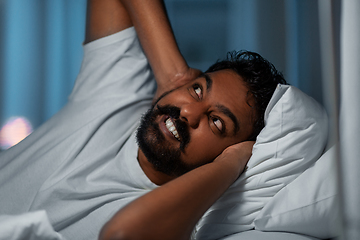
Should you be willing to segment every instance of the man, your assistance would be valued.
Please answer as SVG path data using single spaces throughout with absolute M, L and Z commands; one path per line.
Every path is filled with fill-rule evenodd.
M 166 16 L 162 1 L 116 0 L 89 0 L 83 65 L 68 104 L 54 117 L 16 147 L 1 155 L 0 187 L 4 197 L 0 205 L 0 214 L 14 214 L 45 209 L 53 228 L 69 239 L 96 239 L 103 224 L 111 218 L 103 229 L 100 238 L 105 239 L 188 239 L 196 223 L 203 214 L 237 178 L 244 168 L 251 154 L 252 142 L 263 125 L 264 110 L 277 84 L 285 82 L 272 65 L 256 54 L 248 53 L 233 54 L 229 60 L 215 64 L 204 74 L 188 66 L 179 51 Z M 144 116 L 136 135 L 139 149 L 135 143 L 135 134 L 140 116 L 149 108 L 152 102 L 152 107 Z M 155 76 L 157 87 L 154 98 L 153 93 Z M 150 62 L 154 77 L 149 67 Z

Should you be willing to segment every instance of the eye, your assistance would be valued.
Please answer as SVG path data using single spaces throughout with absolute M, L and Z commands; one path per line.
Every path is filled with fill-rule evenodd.
M 197 98 L 202 99 L 202 90 L 200 86 L 201 85 L 195 84 L 193 87 L 195 94 L 199 97 Z
M 218 130 L 222 133 L 225 131 L 225 127 L 221 119 L 217 117 L 211 117 L 211 119 L 214 124 Z

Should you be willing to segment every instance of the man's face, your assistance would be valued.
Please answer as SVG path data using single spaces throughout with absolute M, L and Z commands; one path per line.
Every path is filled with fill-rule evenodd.
M 246 140 L 252 132 L 253 119 L 255 112 L 252 96 L 241 77 L 231 70 L 222 70 L 205 74 L 183 86 L 167 93 L 158 99 L 154 106 L 144 117 L 138 130 L 137 137 L 140 148 L 150 163 L 154 165 L 155 169 L 171 176 L 178 176 L 190 170 L 214 160 L 226 147 Z

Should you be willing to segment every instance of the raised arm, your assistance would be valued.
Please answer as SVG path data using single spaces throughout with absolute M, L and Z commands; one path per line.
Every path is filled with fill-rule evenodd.
M 145 239 L 149 240 L 154 239 L 169 239 L 173 240 L 180 239 L 184 239 L 188 240 L 195 225 L 200 218 L 205 212 L 225 191 L 237 178 L 244 168 L 251 154 L 253 142 L 244 142 L 229 147 L 211 163 L 204 165 L 189 172 L 169 182 L 134 201 L 121 210 L 104 226 L 100 235 L 100 240 Z
M 200 75 L 200 71 L 190 68 L 181 54 L 179 50 L 166 14 L 165 7 L 163 1 L 159 0 L 88 0 L 88 8 L 86 34 L 86 43 L 117 32 L 129 27 L 134 26 L 139 37 L 141 44 L 153 70 L 158 87 L 157 92 L 155 97 L 159 96 L 164 92 L 180 86 Z
M 120 0 L 87 0 L 87 14 L 86 25 L 85 44 L 98 39 L 115 33 L 130 27 L 133 26 L 130 17 L 127 12 Z

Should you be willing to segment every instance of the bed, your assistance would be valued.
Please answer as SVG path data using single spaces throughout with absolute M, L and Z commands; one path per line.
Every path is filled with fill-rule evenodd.
M 331 146 L 328 142 L 328 124 L 326 112 L 317 102 L 293 86 L 279 84 L 265 112 L 265 119 L 266 125 L 258 137 L 246 170 L 221 198 L 206 212 L 195 228 L 195 239 L 252 240 L 270 239 L 303 240 L 328 239 L 336 237 L 339 232 L 339 221 L 338 192 L 336 186 L 336 145 Z M 45 211 L 38 211 L 12 216 L 0 216 L 0 240 L 35 239 L 64 239 L 61 235 L 53 230 Z

